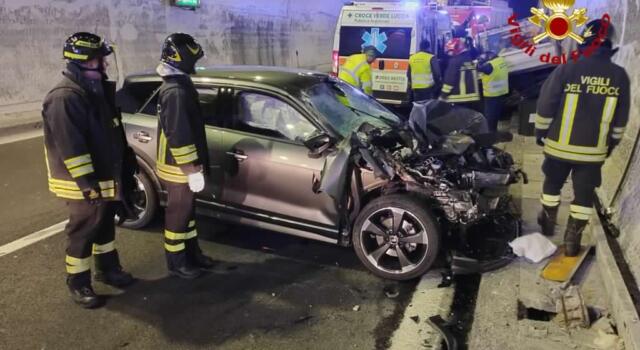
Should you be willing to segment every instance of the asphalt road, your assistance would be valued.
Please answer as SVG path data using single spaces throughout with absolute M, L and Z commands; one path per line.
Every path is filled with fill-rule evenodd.
M 219 261 L 217 268 L 193 282 L 167 277 L 163 253 L 160 219 L 147 229 L 138 231 L 118 229 L 117 245 L 125 268 L 139 278 L 138 282 L 126 290 L 118 290 L 96 283 L 96 291 L 109 296 L 106 307 L 96 310 L 85 310 L 73 305 L 67 296 L 63 261 L 65 236 L 61 233 L 0 258 L 0 349 L 158 349 L 162 348 L 183 349 L 199 348 L 232 349 L 381 349 L 387 347 L 415 288 L 415 282 L 399 284 L 378 279 L 363 269 L 350 249 L 242 227 L 223 228 L 219 223 L 198 217 L 198 224 L 203 250 Z M 0 157 L 2 161 L 0 215 L 0 245 L 4 244 L 64 220 L 66 216 L 64 205 L 47 192 L 41 137 L 0 146 Z M 399 297 L 390 299 L 385 294 L 384 288 L 400 290 Z

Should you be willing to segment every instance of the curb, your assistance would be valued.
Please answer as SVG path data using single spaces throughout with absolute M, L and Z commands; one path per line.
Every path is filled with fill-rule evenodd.
M 624 341 L 626 349 L 640 350 L 640 319 L 622 276 L 619 268 L 615 260 L 613 252 L 607 240 L 607 237 L 602 227 L 601 223 L 598 218 L 598 221 L 593 223 L 593 237 L 596 243 L 596 252 L 598 264 L 601 276 L 605 282 L 604 286 L 608 296 L 608 300 L 618 329 L 618 333 Z
M 20 124 L 8 126 L 0 126 L 0 137 L 8 136 L 39 129 L 42 129 L 42 120 L 37 121 L 30 121 Z

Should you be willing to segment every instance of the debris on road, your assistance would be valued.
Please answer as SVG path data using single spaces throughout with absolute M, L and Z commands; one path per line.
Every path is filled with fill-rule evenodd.
M 416 324 L 420 323 L 420 317 L 417 315 L 413 316 L 411 316 L 410 319 L 414 321 Z
M 360 310 L 360 305 L 356 305 L 353 307 L 353 311 L 357 311 L 356 312 Z
M 553 255 L 557 251 L 557 246 L 545 236 L 537 232 L 535 233 L 519 237 L 508 244 L 513 250 L 514 254 L 536 264 Z
M 398 297 L 399 295 L 399 291 L 397 287 L 397 285 L 386 285 L 383 289 L 384 292 L 387 297 L 392 299 Z
M 573 285 L 568 288 L 556 302 L 556 310 L 559 315 L 555 318 L 560 325 L 567 330 L 580 327 L 583 328 L 588 328 L 590 324 L 590 320 L 587 308 L 579 288 L 579 286 Z
M 615 350 L 625 348 L 621 345 L 622 341 L 618 335 L 614 334 L 608 334 L 601 330 L 598 330 L 598 337 L 594 340 L 594 344 L 598 349 Z
M 452 332 L 448 328 L 449 324 L 439 315 L 435 315 L 427 319 L 427 323 L 435 330 L 439 332 L 443 338 L 448 350 L 458 350 L 458 343 L 457 339 L 453 336 Z

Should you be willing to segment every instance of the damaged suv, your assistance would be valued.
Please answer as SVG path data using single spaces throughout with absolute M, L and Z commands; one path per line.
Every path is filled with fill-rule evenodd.
M 192 78 L 199 92 L 209 148 L 210 167 L 205 190 L 198 194 L 198 213 L 219 219 L 354 248 L 358 257 L 371 272 L 385 278 L 403 280 L 418 277 L 430 269 L 441 251 L 452 265 L 457 261 L 485 262 L 486 252 L 475 241 L 487 242 L 498 227 L 515 233 L 519 224 L 511 209 L 508 186 L 522 177 L 508 154 L 492 146 L 501 139 L 499 135 L 487 134 L 482 115 L 452 108 L 447 104 L 434 100 L 416 109 L 407 123 L 369 97 L 347 84 L 322 73 L 281 68 L 232 66 L 200 69 Z M 118 94 L 128 140 L 138 155 L 141 171 L 137 176 L 139 192 L 137 197 L 138 219 L 124 222 L 124 226 L 138 229 L 149 223 L 164 200 L 165 193 L 153 170 L 156 156 L 157 118 L 157 91 L 162 79 L 153 73 L 129 76 Z

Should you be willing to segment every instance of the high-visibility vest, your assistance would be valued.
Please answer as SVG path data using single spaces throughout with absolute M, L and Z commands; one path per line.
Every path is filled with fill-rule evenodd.
M 508 65 L 503 57 L 498 57 L 488 62 L 493 67 L 492 73 L 488 75 L 482 73 L 480 74 L 483 85 L 483 93 L 485 97 L 496 97 L 506 95 L 509 93 L 509 78 Z
M 372 95 L 373 91 L 372 86 L 372 75 L 371 68 L 368 62 L 365 54 L 356 54 L 349 56 L 349 57 L 343 66 L 340 67 L 339 78 L 352 85 L 362 90 L 368 95 Z
M 432 72 L 431 61 L 434 55 L 424 52 L 419 52 L 410 56 L 409 62 L 411 69 L 411 88 L 415 90 L 416 89 L 425 89 L 433 87 L 435 83 Z

